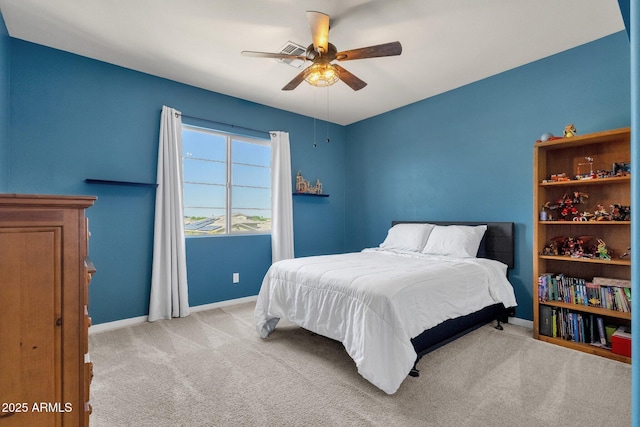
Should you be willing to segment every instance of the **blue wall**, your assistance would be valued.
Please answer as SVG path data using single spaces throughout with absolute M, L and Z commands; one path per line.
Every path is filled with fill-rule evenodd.
M 191 115 L 258 129 L 289 131 L 292 143 L 292 170 L 301 170 L 308 179 L 321 178 L 331 198 L 294 198 L 296 256 L 352 251 L 381 243 L 392 219 L 516 221 L 517 266 L 511 275 L 520 305 L 517 316 L 532 319 L 532 143 L 545 131 L 560 134 L 565 124 L 575 122 L 580 134 L 629 125 L 629 43 L 624 31 L 602 39 L 452 91 L 346 127 L 329 125 L 330 141 L 313 148 L 313 119 L 211 92 L 11 38 L 11 175 L 6 190 L 21 193 L 95 194 L 100 198 L 88 212 L 92 234 L 90 253 L 99 271 L 90 287 L 91 313 L 95 323 L 145 315 L 148 309 L 154 201 L 154 191 L 146 188 L 98 186 L 84 183 L 85 178 L 155 182 L 160 106 L 169 105 Z M 187 240 L 190 301 L 192 306 L 256 294 L 270 260 L 269 236 L 216 237 Z M 230 283 L 233 271 L 241 273 L 240 285 Z M 324 123 L 318 124 L 319 134 L 324 135 Z
M 10 145 L 9 141 L 10 135 L 10 112 L 9 108 L 10 102 L 10 38 L 2 15 L 0 12 L 0 192 L 6 192 L 8 188 L 8 181 L 10 172 L 10 159 L 9 161 Z
M 294 204 L 294 223 L 296 255 L 336 253 L 344 251 L 344 170 L 345 128 L 331 124 L 327 129 L 332 141 L 313 148 L 313 119 L 286 112 L 15 39 L 11 39 L 11 164 L 13 172 L 9 181 L 9 191 L 19 193 L 90 194 L 99 196 L 95 206 L 87 211 L 91 229 L 90 255 L 98 271 L 90 285 L 90 313 L 95 324 L 147 314 L 150 285 L 155 190 L 147 188 L 85 184 L 85 178 L 148 182 L 155 182 L 161 105 L 172 106 L 185 114 L 262 130 L 282 130 L 290 132 L 293 171 L 301 170 L 308 179 L 320 178 L 329 197 L 320 202 L 295 199 Z M 190 305 L 194 306 L 257 294 L 263 276 L 271 262 L 270 236 L 235 236 L 227 237 L 190 238 L 186 241 Z M 232 284 L 232 272 L 240 272 L 240 284 Z M 327 127 L 322 122 L 317 126 L 324 131 Z
M 514 221 L 516 225 L 516 267 L 510 275 L 519 303 L 516 316 L 532 320 L 532 296 L 533 144 L 545 131 L 560 135 L 566 124 L 575 123 L 580 134 L 630 125 L 630 96 L 629 41 L 624 31 L 599 40 L 460 88 L 349 126 L 347 130 L 346 227 L 347 251 L 377 245 L 383 240 L 391 221 L 421 219 L 442 220 Z

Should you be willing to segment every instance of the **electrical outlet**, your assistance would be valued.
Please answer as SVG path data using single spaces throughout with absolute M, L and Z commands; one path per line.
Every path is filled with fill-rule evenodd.
M 239 283 L 239 273 L 233 273 L 233 282 L 234 284 Z

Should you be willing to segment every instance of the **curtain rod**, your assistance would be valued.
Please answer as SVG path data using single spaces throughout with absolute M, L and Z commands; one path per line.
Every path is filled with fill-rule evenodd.
M 208 119 L 199 117 L 187 115 L 182 113 L 175 113 L 177 118 L 179 116 L 192 119 L 204 121 L 234 128 L 242 129 L 265 134 L 271 135 L 271 132 L 267 131 L 240 126 Z

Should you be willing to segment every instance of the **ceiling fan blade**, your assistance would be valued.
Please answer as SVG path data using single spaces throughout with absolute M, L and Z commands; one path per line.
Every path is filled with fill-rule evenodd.
M 402 52 L 402 47 L 399 41 L 388 43 L 351 50 L 336 53 L 336 59 L 340 61 L 362 59 L 378 57 L 393 56 L 400 55 Z
M 286 85 L 282 88 L 283 91 L 287 91 L 295 89 L 299 84 L 303 82 L 305 78 L 304 77 L 305 70 L 303 70 Z
M 330 20 L 329 15 L 315 11 L 308 11 L 306 12 L 310 27 L 314 47 L 317 52 L 326 53 L 328 50 L 329 22 Z
M 257 52 L 255 51 L 242 51 L 241 54 L 245 56 L 265 58 L 286 59 L 297 59 L 305 61 L 308 59 L 304 56 L 292 55 L 280 53 Z
M 356 76 L 339 65 L 335 64 L 331 64 L 338 70 L 340 80 L 341 80 L 355 91 L 359 90 L 367 86 L 367 83 L 357 77 Z

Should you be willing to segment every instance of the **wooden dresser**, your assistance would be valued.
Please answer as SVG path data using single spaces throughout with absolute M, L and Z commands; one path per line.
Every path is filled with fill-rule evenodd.
M 88 285 L 94 270 L 88 258 L 88 227 L 84 212 L 97 198 L 90 196 L 63 196 L 0 194 L 0 406 L 0 426 L 88 426 L 91 409 L 89 401 L 89 386 L 92 375 L 92 366 L 88 356 Z

